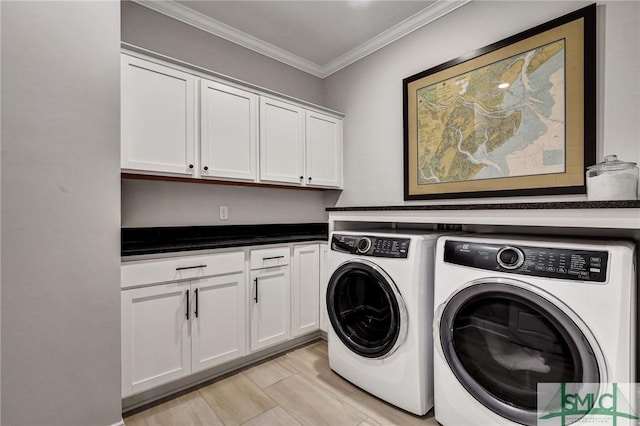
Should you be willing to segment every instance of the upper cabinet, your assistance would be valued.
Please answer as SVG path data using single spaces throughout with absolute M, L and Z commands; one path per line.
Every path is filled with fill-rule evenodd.
M 262 96 L 260 100 L 260 152 L 261 160 L 260 177 L 261 181 L 315 187 L 341 188 L 342 182 L 342 120 L 328 115 L 304 109 L 292 104 Z
M 212 80 L 204 73 L 178 66 L 166 65 L 161 61 L 151 61 L 128 54 L 122 54 L 122 92 L 121 96 L 122 128 L 121 165 L 123 172 L 283 185 L 303 187 L 342 188 L 342 121 L 339 115 L 325 114 L 322 108 L 310 107 L 303 102 L 291 102 L 285 98 L 268 96 L 258 88 Z
M 171 68 L 126 55 L 122 55 L 121 92 L 121 167 L 126 170 L 165 173 L 192 176 L 195 170 L 195 137 L 194 76 Z
M 257 176 L 257 96 L 252 93 L 219 83 L 201 79 L 200 102 L 201 151 L 199 169 L 201 177 L 222 178 L 255 181 Z
M 288 103 L 282 102 L 264 97 L 260 97 L 260 155 L 261 161 L 260 180 L 264 181 L 300 185 L 304 185 L 304 137 L 305 111 L 301 108 Z
M 335 188 L 342 188 L 342 120 L 323 114 L 311 111 L 306 111 L 306 142 L 305 146 L 306 152 L 306 179 L 308 185 Z

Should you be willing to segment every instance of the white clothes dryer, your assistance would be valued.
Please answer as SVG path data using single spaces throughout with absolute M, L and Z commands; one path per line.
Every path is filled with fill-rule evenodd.
M 329 279 L 326 296 L 328 316 L 331 324 L 328 328 L 328 347 L 330 367 L 339 375 L 364 390 L 394 405 L 417 415 L 423 415 L 433 407 L 433 391 L 432 370 L 433 354 L 430 327 L 433 317 L 433 273 L 434 251 L 438 234 L 424 235 L 424 230 L 419 233 L 403 230 L 396 233 L 389 231 L 332 232 L 327 262 Z
M 595 383 L 595 392 L 602 392 L 605 383 L 631 383 L 636 381 L 635 371 L 636 311 L 635 245 L 629 242 L 611 241 L 550 240 L 533 237 L 460 235 L 440 238 L 436 252 L 434 302 L 436 309 L 434 320 L 434 344 L 435 418 L 442 425 L 537 425 L 537 383 Z

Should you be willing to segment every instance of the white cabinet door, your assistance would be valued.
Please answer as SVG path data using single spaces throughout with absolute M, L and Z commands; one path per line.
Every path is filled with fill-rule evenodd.
M 201 80 L 201 136 L 200 173 L 201 177 L 232 179 L 255 181 L 257 177 L 257 96 L 248 92 L 222 84 L 206 80 Z
M 308 245 L 297 245 L 293 247 L 293 254 L 292 295 L 292 333 L 294 337 L 314 331 L 319 330 L 319 288 L 320 278 L 319 255 L 319 244 L 310 244 Z
M 185 376 L 191 373 L 189 326 L 187 315 L 187 301 L 189 297 L 189 283 L 171 283 L 163 285 L 121 291 L 122 316 L 122 397 L 146 390 Z
M 306 110 L 306 185 L 315 186 L 339 188 L 342 186 L 342 120 L 322 114 Z
M 193 373 L 246 355 L 245 286 L 245 273 L 239 273 L 208 278 L 192 282 L 191 320 L 192 352 L 192 367 Z
M 302 185 L 305 179 L 304 166 L 304 132 L 305 114 L 302 108 L 286 103 L 261 96 L 260 101 L 260 181 L 294 184 Z
M 193 175 L 195 165 L 194 140 L 194 76 L 171 68 L 122 54 L 121 93 L 121 168 L 131 170 L 187 175 Z
M 251 308 L 251 350 L 255 351 L 287 340 L 291 337 L 290 326 L 290 320 L 291 316 L 290 305 L 291 290 L 289 265 L 251 271 L 251 291 L 249 301 Z
M 327 332 L 328 320 L 328 315 L 326 303 L 326 292 L 330 276 L 327 270 L 327 258 L 329 250 L 329 246 L 325 243 L 320 243 L 320 275 L 319 310 L 320 308 L 319 317 L 319 326 L 321 331 Z

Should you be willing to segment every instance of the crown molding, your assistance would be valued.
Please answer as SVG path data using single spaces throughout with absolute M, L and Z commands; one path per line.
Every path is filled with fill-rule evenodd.
M 184 6 L 172 0 L 165 1 L 143 0 L 130 0 L 136 3 L 189 25 L 254 51 L 316 76 L 320 77 L 321 67 L 314 63 L 255 37 L 245 33 L 221 22 Z
M 204 31 L 291 66 L 320 78 L 324 78 L 357 61 L 414 31 L 466 4 L 472 0 L 437 0 L 429 6 L 334 60 L 325 66 L 319 65 L 232 27 L 174 1 L 130 0 L 138 4 Z
M 322 78 L 326 77 L 340 70 L 365 57 L 403 37 L 440 18 L 466 4 L 472 0 L 436 0 L 434 3 L 383 32 L 332 61 L 322 68 Z

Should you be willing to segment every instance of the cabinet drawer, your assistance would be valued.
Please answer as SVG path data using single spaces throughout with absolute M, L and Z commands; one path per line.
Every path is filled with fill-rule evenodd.
M 208 276 L 244 272 L 244 251 L 222 253 L 203 256 L 194 256 L 125 263 L 121 266 L 121 288 L 127 287 L 198 278 Z
M 250 270 L 266 268 L 284 265 L 288 265 L 290 262 L 290 249 L 287 245 L 286 247 L 281 247 L 264 249 L 252 250 L 250 256 Z

